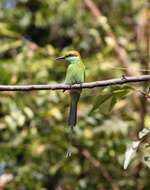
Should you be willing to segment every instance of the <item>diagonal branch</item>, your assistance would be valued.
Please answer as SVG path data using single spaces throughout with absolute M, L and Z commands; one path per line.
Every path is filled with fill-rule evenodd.
M 141 82 L 150 81 L 150 75 L 140 75 L 142 76 L 138 76 L 132 77 L 122 76 L 122 78 L 111 79 L 107 80 L 97 81 L 85 83 L 80 84 L 68 85 L 64 84 L 48 85 L 0 85 L 0 91 L 28 91 L 45 90 L 67 90 L 74 89 L 87 88 L 91 88 L 104 87 L 114 85 L 121 85 L 126 83 L 130 83 Z
M 111 184 L 113 190 L 118 190 L 120 189 L 118 185 L 113 179 L 109 172 L 107 170 L 99 160 L 97 160 L 93 157 L 92 156 L 87 150 L 83 150 L 82 153 L 82 154 L 94 167 L 95 168 L 100 170 L 102 175 L 103 175 L 103 176 L 108 182 L 109 183 Z
M 118 59 L 121 65 L 126 68 L 125 73 L 127 75 L 131 75 L 131 73 L 128 67 L 129 59 L 125 50 L 118 42 L 118 41 L 114 33 L 113 32 L 113 31 L 108 22 L 108 20 L 106 20 L 106 23 L 107 27 L 103 27 L 107 35 L 112 38 L 115 43 L 114 45 L 114 49 L 116 53 L 116 54 L 118 57 Z M 92 15 L 98 19 L 98 18 L 103 17 L 103 14 L 102 13 L 98 8 L 95 3 L 91 0 L 84 0 L 84 2 L 87 8 L 91 11 Z

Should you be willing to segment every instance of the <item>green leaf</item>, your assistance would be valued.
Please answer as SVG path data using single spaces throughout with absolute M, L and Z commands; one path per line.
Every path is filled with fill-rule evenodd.
M 116 86 L 111 88 L 111 91 L 116 97 L 117 98 L 121 99 L 125 97 L 133 88 L 131 86 L 127 85 L 122 85 L 124 86 Z
M 113 96 L 112 96 L 110 105 L 109 110 L 110 111 L 111 111 L 117 102 L 117 99 L 115 95 Z
M 9 41 L 5 42 L 1 41 L 0 44 L 1 49 L 0 47 L 0 53 L 3 53 L 10 50 L 11 49 L 15 49 L 21 46 L 22 46 L 22 41 L 21 40 L 18 40 L 14 41 Z
M 102 111 L 107 109 L 107 112 L 110 112 L 113 108 L 117 102 L 119 100 L 125 98 L 128 93 L 129 93 L 132 88 L 133 87 L 131 87 L 127 85 L 122 85 L 124 86 L 115 86 L 111 87 L 109 91 L 111 91 L 106 94 L 102 94 L 97 97 L 95 102 L 90 112 L 88 113 L 91 114 L 102 106 L 106 101 L 108 102 L 106 103 L 108 104 L 103 107 L 106 107 L 101 110 Z M 106 100 L 111 100 L 109 101 Z
M 126 85 L 122 86 L 116 86 L 112 88 L 114 89 L 111 89 L 112 93 L 112 96 L 110 106 L 109 111 L 111 111 L 117 102 L 122 99 L 125 98 L 132 88 L 130 86 Z
M 17 32 L 12 30 L 9 24 L 10 23 L 6 23 L 0 22 L 0 34 L 1 36 L 14 37 L 19 37 L 19 33 L 17 33 Z
M 111 88 L 111 91 L 122 90 L 122 89 L 127 90 L 132 90 L 134 88 L 129 85 L 125 84 L 123 85 L 117 85 L 109 87 Z
M 90 112 L 88 113 L 90 114 L 94 112 L 96 110 L 105 102 L 111 97 L 111 94 L 104 94 L 100 95 L 97 97 L 95 102 Z
M 125 98 L 128 93 L 128 91 L 123 89 L 122 90 L 118 90 L 113 92 L 113 93 L 116 97 L 116 98 L 120 99 Z

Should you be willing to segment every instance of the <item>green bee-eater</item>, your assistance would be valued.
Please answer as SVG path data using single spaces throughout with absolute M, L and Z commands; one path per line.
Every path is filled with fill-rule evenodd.
M 83 83 L 85 79 L 85 67 L 81 59 L 81 57 L 78 51 L 72 50 L 67 52 L 62 56 L 57 58 L 57 60 L 62 60 L 62 59 L 66 61 L 68 65 L 66 74 L 65 83 L 71 85 L 79 83 Z M 80 96 L 82 90 L 80 89 L 70 90 L 70 95 L 71 99 L 70 108 L 68 120 L 68 125 L 72 128 L 76 125 L 77 117 L 77 106 Z

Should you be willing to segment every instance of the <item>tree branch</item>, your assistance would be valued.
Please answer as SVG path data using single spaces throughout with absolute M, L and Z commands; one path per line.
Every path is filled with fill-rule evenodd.
M 130 63 L 129 58 L 125 50 L 122 46 L 120 46 L 114 33 L 113 32 L 113 31 L 108 22 L 108 20 L 106 20 L 107 24 L 107 30 L 104 26 L 103 28 L 108 36 L 109 36 L 114 40 L 115 44 L 114 49 L 118 57 L 118 59 L 121 65 L 125 68 L 126 68 L 125 73 L 127 75 L 131 75 L 131 73 L 128 67 L 129 61 Z M 98 18 L 102 16 L 103 16 L 102 12 L 100 11 L 94 2 L 95 1 L 89 0 L 84 0 L 84 2 L 88 9 L 90 10 L 94 17 Z
M 127 83 L 139 82 L 150 81 L 150 75 L 142 75 L 140 76 L 132 77 L 122 76 L 122 78 L 111 79 L 107 80 L 97 81 L 85 83 L 80 84 L 68 85 L 64 84 L 48 85 L 0 85 L 0 91 L 28 91 L 45 90 L 67 90 L 74 89 L 87 88 L 91 88 L 104 87 L 114 85 L 121 85 Z
M 107 170 L 99 160 L 97 160 L 93 157 L 92 156 L 89 151 L 85 150 L 82 150 L 82 154 L 95 168 L 100 170 L 102 175 L 103 175 L 103 176 L 110 184 L 111 185 L 113 190 L 118 190 L 120 189 L 118 185 L 113 179 L 109 172 Z

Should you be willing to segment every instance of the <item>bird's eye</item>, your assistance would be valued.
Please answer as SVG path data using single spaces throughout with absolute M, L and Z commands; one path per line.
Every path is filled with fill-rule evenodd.
M 64 57 L 69 57 L 73 55 L 69 54 Z
M 69 54 L 65 56 L 66 58 L 69 57 L 76 57 L 78 55 Z

